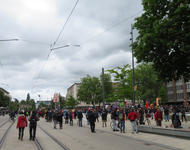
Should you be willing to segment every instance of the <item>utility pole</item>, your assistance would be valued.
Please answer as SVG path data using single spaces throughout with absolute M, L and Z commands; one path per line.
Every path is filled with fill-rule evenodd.
M 105 110 L 105 106 L 104 95 L 104 68 L 102 68 L 102 91 L 103 105 L 103 110 Z
M 132 102 L 134 106 L 135 104 L 135 88 L 134 90 L 135 84 L 135 80 L 134 67 L 134 56 L 132 48 L 131 47 L 132 53 L 132 78 L 133 92 L 133 101 Z M 131 25 L 131 38 L 130 41 L 131 39 L 131 44 L 133 44 L 133 25 Z

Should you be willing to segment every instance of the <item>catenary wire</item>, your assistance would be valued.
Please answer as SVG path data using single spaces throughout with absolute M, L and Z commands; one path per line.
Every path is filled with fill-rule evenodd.
M 142 12 L 144 11 L 143 10 L 139 11 L 139 12 L 135 14 L 120 21 L 114 24 L 106 29 L 100 33 L 96 34 L 87 40 L 83 42 L 80 44 L 81 46 L 86 44 L 93 40 L 97 39 L 98 37 L 107 32 L 113 29 L 114 28 L 115 28 L 120 25 L 124 23 L 130 19 L 133 18 Z
M 75 4 L 68 17 L 61 30 L 58 35 L 58 36 L 51 46 L 50 47 L 50 52 L 49 52 L 46 60 L 44 64 L 39 72 L 38 77 L 37 75 L 36 82 L 37 80 L 40 76 L 41 73 L 45 67 L 52 52 L 54 47 L 59 39 L 64 30 L 66 26 L 74 11 L 79 1 L 80 0 L 77 0 Z M 32 90 L 35 88 L 35 85 L 33 85 Z M 34 77 L 33 80 L 35 79 Z M 35 81 L 34 83 L 36 83 Z

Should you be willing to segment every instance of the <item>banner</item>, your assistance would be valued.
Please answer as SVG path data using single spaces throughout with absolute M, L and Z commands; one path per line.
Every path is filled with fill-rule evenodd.
M 57 93 L 54 94 L 53 102 L 56 103 L 54 102 L 59 102 L 59 94 Z

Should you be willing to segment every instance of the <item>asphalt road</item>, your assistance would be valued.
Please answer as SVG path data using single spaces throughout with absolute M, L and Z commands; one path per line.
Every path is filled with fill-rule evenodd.
M 53 129 L 53 123 L 49 123 L 47 122 L 43 119 L 42 119 L 38 122 L 37 135 L 37 139 L 44 150 L 59 150 L 63 149 L 60 145 L 60 144 L 64 145 L 70 150 L 126 150 L 173 150 L 172 148 L 165 146 L 161 144 L 155 144 L 154 142 L 150 142 L 141 140 L 138 140 L 134 138 L 120 136 L 107 132 L 102 131 L 97 129 L 96 133 L 91 133 L 89 128 L 87 127 L 77 127 L 76 125 L 72 126 L 67 125 L 63 124 L 63 129 L 56 128 L 58 129 Z M 2 150 L 37 150 L 37 148 L 34 142 L 29 140 L 29 132 L 28 128 L 29 127 L 25 128 L 25 133 L 23 141 L 18 140 L 18 131 L 16 128 L 16 122 L 11 128 L 8 134 L 2 147 Z M 0 130 L 0 139 L 3 133 L 8 127 L 11 123 L 9 122 L 3 126 Z M 47 135 L 43 130 L 44 130 L 55 139 L 59 142 L 59 144 Z M 0 126 L 5 120 L 5 118 L 0 117 Z

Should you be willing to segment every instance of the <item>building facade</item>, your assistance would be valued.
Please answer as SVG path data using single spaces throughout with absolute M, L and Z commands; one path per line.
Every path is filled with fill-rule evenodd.
M 0 92 L 1 90 L 4 94 L 5 95 L 9 97 L 11 96 L 9 95 L 10 93 L 4 89 L 0 87 Z
M 67 89 L 66 100 L 71 96 L 75 98 L 76 100 L 77 98 L 78 91 L 80 84 L 81 83 L 75 83 L 72 85 Z
M 168 83 L 167 84 L 167 90 L 168 98 L 168 102 L 180 102 L 189 101 L 190 99 L 190 81 L 186 82 L 185 83 L 183 76 L 182 79 L 181 79 L 177 81 L 174 80 Z

